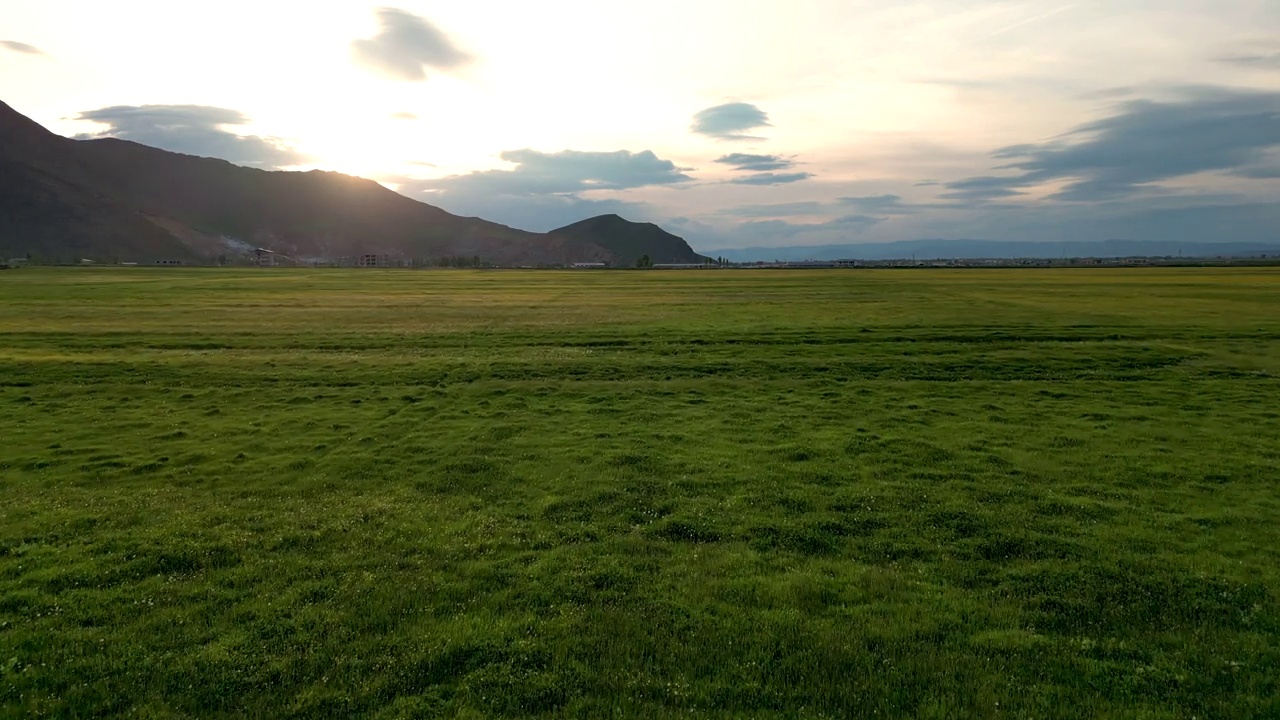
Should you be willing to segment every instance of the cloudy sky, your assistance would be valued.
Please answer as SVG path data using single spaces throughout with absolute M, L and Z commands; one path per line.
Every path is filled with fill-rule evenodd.
M 1280 3 L 1275 0 L 632 0 L 455 1 L 315 2 L 269 0 L 180 3 L 165 1 L 6 0 L 0 8 L 0 99 L 64 136 L 113 136 L 260 168 L 329 169 L 373 178 L 418 200 L 532 230 L 546 230 L 606 211 L 662 224 L 700 249 L 956 238 L 1041 241 L 1143 239 L 1280 241 Z

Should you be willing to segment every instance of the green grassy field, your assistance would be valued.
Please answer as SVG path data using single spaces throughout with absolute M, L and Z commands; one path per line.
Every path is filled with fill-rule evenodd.
M 157 269 L 25 269 L 0 274 L 0 710 L 4 717 L 776 717 L 1279 718 L 1280 709 L 1280 271 L 1265 269 L 737 272 L 276 271 Z

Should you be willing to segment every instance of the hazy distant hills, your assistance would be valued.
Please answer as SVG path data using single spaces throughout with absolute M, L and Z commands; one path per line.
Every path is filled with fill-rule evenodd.
M 705 253 L 738 262 L 856 259 L 869 260 L 917 259 L 1046 258 L 1106 258 L 1139 256 L 1232 257 L 1280 256 L 1280 244 L 1236 243 L 1188 243 L 1116 240 L 1060 243 L 987 241 L 983 240 L 914 240 L 883 243 L 790 247 L 760 247 L 714 250 Z
M 247 262 L 255 247 L 264 247 L 302 261 L 332 261 L 371 253 L 405 261 L 470 256 L 505 266 L 597 262 L 629 266 L 646 253 L 655 262 L 696 262 L 700 257 L 682 240 L 651 225 L 634 224 L 615 216 L 596 218 L 545 234 L 526 232 L 481 219 L 460 217 L 396 193 L 370 180 L 329 172 L 272 172 L 236 166 L 221 160 L 188 156 L 115 139 L 79 141 L 57 136 L 0 102 L 0 259 L 28 256 L 44 261 L 75 262 L 84 259 L 146 263 L 171 260 L 193 263 Z

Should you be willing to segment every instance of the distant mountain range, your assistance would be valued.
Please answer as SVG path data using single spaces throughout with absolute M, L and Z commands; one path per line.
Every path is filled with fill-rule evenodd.
M 1059 243 L 932 239 L 878 243 L 795 247 L 767 247 L 735 248 L 706 251 L 707 255 L 726 258 L 735 262 L 753 262 L 854 259 L 863 260 L 930 259 L 1047 258 L 1108 258 L 1141 256 L 1160 257 L 1166 256 L 1191 258 L 1280 256 L 1280 244 L 1238 243 L 1187 243 L 1117 240 Z
M 473 257 L 499 265 L 550 265 L 592 262 L 629 267 L 646 254 L 654 263 L 695 263 L 704 260 L 681 239 L 649 224 L 631 223 L 615 215 L 594 218 L 548 233 L 532 233 L 476 218 L 461 217 L 401 195 L 370 180 L 329 172 L 273 172 L 237 166 L 221 160 L 178 154 L 117 139 L 75 140 L 58 136 L 0 102 L 0 259 L 27 257 L 46 262 L 175 262 L 199 264 L 251 262 L 257 248 L 265 248 L 300 262 L 334 262 L 368 255 L 403 262 Z

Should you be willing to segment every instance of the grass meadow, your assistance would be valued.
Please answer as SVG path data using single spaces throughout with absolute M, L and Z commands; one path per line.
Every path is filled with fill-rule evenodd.
M 593 272 L 33 268 L 0 273 L 0 717 L 337 717 L 1150 718 L 1280 718 L 1280 270 L 1166 269 Z

